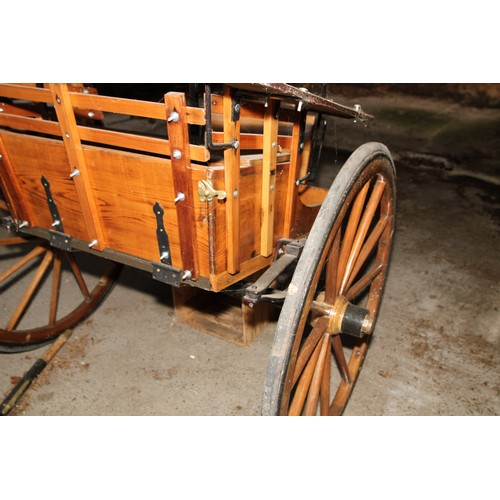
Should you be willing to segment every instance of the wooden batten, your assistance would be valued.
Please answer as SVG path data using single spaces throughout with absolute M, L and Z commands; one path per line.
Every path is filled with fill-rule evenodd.
M 296 181 L 299 177 L 301 155 L 300 144 L 300 138 L 301 124 L 305 119 L 305 111 L 300 112 L 296 112 L 296 118 L 294 122 L 293 130 L 292 134 L 291 153 L 290 167 L 287 187 L 286 204 L 284 226 L 284 237 L 290 237 L 291 230 L 293 221 L 295 220 L 295 214 L 297 199 L 297 190 Z
M 21 116 L 5 113 L 0 113 L 0 126 L 15 129 L 23 132 L 25 131 L 34 132 L 56 136 L 60 136 L 61 134 L 60 128 L 57 122 L 47 121 L 31 117 Z
M 261 247 L 260 252 L 265 258 L 272 254 L 274 247 L 273 241 L 274 231 L 274 220 L 276 177 L 276 163 L 278 147 L 278 120 L 276 115 L 278 108 L 278 102 L 271 99 L 265 113 L 264 118 L 263 164 L 262 173 L 262 204 Z
M 191 272 L 191 279 L 197 279 L 199 275 L 199 267 L 196 228 L 196 219 L 194 209 L 194 198 L 195 192 L 193 188 L 190 159 L 189 135 L 186 114 L 186 102 L 184 93 L 176 92 L 170 92 L 165 95 L 166 118 L 177 112 L 178 118 L 167 122 L 168 133 L 172 155 L 171 158 L 172 172 L 177 202 L 176 207 L 183 270 Z
M 52 99 L 50 91 L 44 88 L 30 87 L 22 85 L 8 84 L 0 84 L 0 96 L 15 99 L 48 103 L 52 103 Z
M 104 235 L 99 218 L 96 202 L 91 188 L 90 177 L 87 167 L 73 110 L 67 86 L 66 84 L 49 84 L 50 91 L 52 95 L 53 103 L 58 119 L 61 130 L 62 136 L 70 164 L 67 172 L 68 176 L 76 169 L 80 173 L 73 178 L 81 208 L 85 225 L 94 249 L 103 250 L 106 246 Z
M 224 151 L 224 167 L 226 199 L 226 223 L 227 245 L 227 272 L 231 274 L 237 274 L 240 268 L 240 256 L 239 252 L 240 238 L 240 146 L 233 148 L 229 148 Z M 224 129 L 224 142 L 229 143 L 233 141 L 240 141 L 240 127 L 239 120 L 233 121 L 233 108 L 232 93 L 230 87 L 225 87 L 223 105 Z

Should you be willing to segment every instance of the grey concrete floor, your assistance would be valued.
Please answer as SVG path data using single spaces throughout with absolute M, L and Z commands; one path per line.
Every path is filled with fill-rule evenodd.
M 388 145 L 394 152 L 398 175 L 397 223 L 391 265 L 379 319 L 361 374 L 346 410 L 345 415 L 500 415 L 500 248 L 499 187 L 489 176 L 488 182 L 466 175 L 474 170 L 471 163 L 456 169 L 430 156 L 415 154 L 406 146 L 401 151 Z M 125 268 L 112 293 L 92 316 L 74 329 L 72 337 L 15 409 L 15 415 L 259 415 L 264 377 L 274 330 L 273 323 L 250 347 L 241 347 L 202 333 L 180 323 L 174 318 L 170 288 L 131 268 Z M 45 350 L 0 355 L 0 393 L 7 393 L 15 376 L 21 376 Z M 0 318 L 5 319 L 11 300 L 7 294 L 1 294 Z M 8 266 L 13 248 L 4 248 L 0 260 L 0 270 Z M 327 151 L 324 156 L 326 162 L 333 161 L 333 152 Z M 322 172 L 327 183 L 329 173 Z

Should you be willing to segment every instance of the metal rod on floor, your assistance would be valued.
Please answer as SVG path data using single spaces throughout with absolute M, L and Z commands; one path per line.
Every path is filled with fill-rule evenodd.
M 11 391 L 0 405 L 0 416 L 4 416 L 8 415 L 36 378 L 43 370 L 67 341 L 74 331 L 68 330 L 60 335 L 51 346 L 43 357 L 36 360 L 32 367 L 27 371 L 21 379 Z

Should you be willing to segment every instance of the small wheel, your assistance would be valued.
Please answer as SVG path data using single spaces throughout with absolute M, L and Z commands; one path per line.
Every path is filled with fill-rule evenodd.
M 10 238 L 0 238 L 0 292 L 2 296 L 2 303 L 0 307 L 0 352 L 19 352 L 36 348 L 53 340 L 67 329 L 71 328 L 87 317 L 99 304 L 110 290 L 118 275 L 121 266 L 109 262 L 101 263 L 91 256 L 57 249 L 38 239 L 30 240 L 15 236 Z M 12 263 L 14 255 L 17 259 Z
M 384 145 L 377 143 L 367 143 L 356 150 L 345 163 L 332 185 L 312 227 L 288 290 L 279 320 L 268 366 L 263 396 L 262 413 L 266 415 L 339 415 L 343 413 L 364 359 L 379 309 L 383 287 L 387 273 L 394 223 L 395 197 L 395 169 L 390 153 Z

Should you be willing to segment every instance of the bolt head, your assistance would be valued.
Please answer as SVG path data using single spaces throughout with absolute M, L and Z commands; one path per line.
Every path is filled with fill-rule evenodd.
M 169 116 L 167 120 L 169 122 L 178 122 L 179 120 L 179 115 L 177 112 L 173 111 L 172 111 Z
M 88 114 L 89 119 L 90 118 L 93 118 L 95 116 L 94 112 L 90 111 Z
M 239 147 L 239 141 L 235 141 L 232 143 L 232 147 L 235 149 L 238 149 Z
M 182 154 L 181 151 L 180 151 L 176 149 L 172 153 L 173 158 L 178 160 L 182 158 Z

